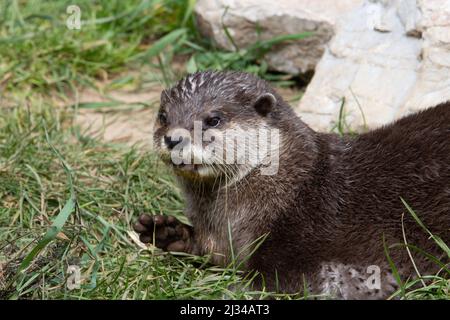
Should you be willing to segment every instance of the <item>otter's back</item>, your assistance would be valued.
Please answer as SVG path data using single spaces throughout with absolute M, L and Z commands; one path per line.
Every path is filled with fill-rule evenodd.
M 450 217 L 450 102 L 405 117 L 391 124 L 361 135 L 349 143 L 351 147 L 344 155 L 343 164 L 345 172 L 344 194 L 349 196 L 345 205 L 345 209 L 349 214 L 351 221 L 357 225 L 359 221 L 371 228 L 371 223 L 378 228 L 380 232 L 391 233 L 396 237 L 401 235 L 401 215 L 407 212 L 400 198 L 404 199 L 417 213 L 430 230 L 435 231 L 445 239 L 449 239 Z M 417 234 L 417 225 L 411 215 L 407 214 L 405 218 L 405 224 L 411 231 L 412 237 L 422 237 Z M 389 230 L 384 230 L 381 226 L 389 226 Z

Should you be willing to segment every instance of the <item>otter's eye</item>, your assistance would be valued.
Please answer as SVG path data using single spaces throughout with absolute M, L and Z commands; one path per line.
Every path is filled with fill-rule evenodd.
M 165 113 L 166 112 L 160 112 L 158 115 L 158 122 L 159 120 L 160 124 L 165 125 L 167 124 L 167 117 Z
M 205 124 L 209 127 L 216 127 L 221 123 L 221 119 L 218 117 L 212 117 L 205 119 Z

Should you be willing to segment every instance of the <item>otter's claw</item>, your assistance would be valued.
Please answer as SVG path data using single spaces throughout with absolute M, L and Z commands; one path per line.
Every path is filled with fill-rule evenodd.
M 182 223 L 172 216 L 155 215 L 153 216 L 146 214 L 142 214 L 133 226 L 135 231 L 140 234 L 140 241 L 147 243 L 152 243 L 157 247 L 166 251 L 189 252 L 191 245 L 192 228 L 189 226 Z

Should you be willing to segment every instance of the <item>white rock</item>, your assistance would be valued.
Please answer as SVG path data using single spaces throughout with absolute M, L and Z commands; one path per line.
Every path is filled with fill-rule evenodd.
M 366 121 L 367 127 L 378 127 L 406 114 L 450 100 L 450 0 L 366 0 L 362 5 L 343 16 L 337 22 L 336 33 L 317 66 L 315 74 L 298 106 L 298 114 L 316 130 L 326 131 L 335 126 L 338 120 L 343 98 L 345 99 L 344 110 L 346 123 L 353 128 L 361 129 Z
M 202 33 L 213 40 L 220 47 L 230 50 L 234 50 L 234 43 L 239 48 L 244 48 L 254 43 L 259 39 L 266 40 L 281 35 L 301 33 L 311 31 L 315 35 L 302 40 L 276 46 L 266 57 L 269 66 L 276 70 L 293 74 L 303 73 L 314 69 L 324 50 L 324 46 L 333 35 L 336 18 L 361 4 L 363 0 L 280 0 L 276 1 L 270 0 L 198 0 L 195 9 L 198 24 Z M 233 40 L 228 38 L 224 29 L 225 25 Z

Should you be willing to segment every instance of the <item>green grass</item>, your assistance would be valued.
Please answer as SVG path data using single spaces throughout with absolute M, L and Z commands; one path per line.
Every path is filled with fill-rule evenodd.
M 250 47 L 232 52 L 218 51 L 196 31 L 192 14 L 195 1 L 175 0 L 132 0 L 128 1 L 112 0 L 81 0 L 76 2 L 81 11 L 82 26 L 80 30 L 71 30 L 65 24 L 70 15 L 66 13 L 66 8 L 73 3 L 68 0 L 47 1 L 35 0 L 4 0 L 0 4 L 0 83 L 4 90 L 28 89 L 34 91 L 47 91 L 53 87 L 64 93 L 77 85 L 95 86 L 95 80 L 109 78 L 130 68 L 138 69 L 144 65 L 155 66 L 163 72 L 161 80 L 168 84 L 178 76 L 170 67 L 175 54 L 190 57 L 182 72 L 192 72 L 209 68 L 246 70 L 271 79 L 285 79 L 286 75 L 278 76 L 269 73 L 262 59 L 271 45 L 304 37 L 308 34 L 282 36 L 266 41 L 259 41 Z
M 104 144 L 81 135 L 75 128 L 65 126 L 71 115 L 65 111 L 57 112 L 50 106 L 44 106 L 30 113 L 25 109 L 16 108 L 2 112 L 0 119 L 0 200 L 4 204 L 0 208 L 0 260 L 2 264 L 2 273 L 0 292 L 1 298 L 153 299 L 182 298 L 237 298 L 264 297 L 266 293 L 231 291 L 233 286 L 245 286 L 248 282 L 234 269 L 222 269 L 206 265 L 207 259 L 196 257 L 177 257 L 169 254 L 141 249 L 129 236 L 130 223 L 141 213 L 177 215 L 182 220 L 182 200 L 171 178 L 153 155 L 122 146 Z M 66 286 L 67 276 L 66 272 L 69 265 L 80 266 L 84 281 L 80 290 L 69 291 Z M 51 219 L 57 227 L 50 228 Z
M 178 22 L 185 9 L 185 1 L 156 1 L 152 0 L 112 1 L 98 1 L 82 0 L 75 2 L 81 8 L 82 30 L 71 30 L 66 26 L 67 14 L 66 9 L 73 1 L 64 0 L 52 1 L 31 0 L 29 1 L 7 0 L 0 3 L 0 54 L 2 58 L 0 65 L 0 79 L 7 79 L 5 89 L 15 89 L 19 87 L 30 87 L 34 90 L 47 90 L 51 87 L 62 89 L 69 84 L 80 84 L 89 85 L 94 79 L 100 79 L 124 70 L 125 66 L 144 62 L 152 56 L 145 53 L 152 49 L 151 43 L 165 33 L 184 27 Z
M 142 248 L 133 241 L 129 234 L 131 222 L 141 213 L 174 215 L 182 219 L 183 201 L 172 177 L 151 152 L 125 145 L 106 143 L 86 135 L 73 121 L 76 110 L 72 107 L 55 107 L 53 97 L 62 97 L 73 105 L 70 94 L 87 86 L 99 89 L 98 83 L 106 79 L 113 79 L 108 88 L 113 90 L 148 78 L 168 84 L 184 73 L 208 68 L 246 70 L 284 86 L 292 84 L 290 76 L 270 73 L 263 59 L 270 45 L 304 37 L 305 35 L 284 36 L 230 52 L 218 50 L 195 32 L 192 14 L 193 1 L 161 0 L 80 0 L 75 2 L 80 6 L 84 23 L 81 30 L 69 30 L 65 24 L 67 17 L 66 8 L 73 1 L 4 0 L 0 5 L 0 299 L 38 298 L 110 299 L 235 298 L 242 299 L 267 297 L 269 293 L 252 291 L 246 278 L 233 267 L 223 269 L 209 265 L 206 257 L 179 256 Z M 405 282 L 403 293 L 405 298 L 448 298 L 447 280 L 442 273 L 434 276 L 429 286 L 418 289 Z M 82 287 L 72 291 L 67 288 L 67 270 L 72 264 L 81 268 Z M 280 295 L 274 297 L 287 299 L 304 297 L 300 295 Z M 79 107 L 98 108 L 97 104 L 87 103 Z M 176 59 L 182 61 L 180 68 L 173 68 Z M 14 98 L 3 104 L 3 97 Z M 340 124 L 339 131 L 345 130 L 347 126 Z M 137 75 L 127 72 L 132 69 Z

